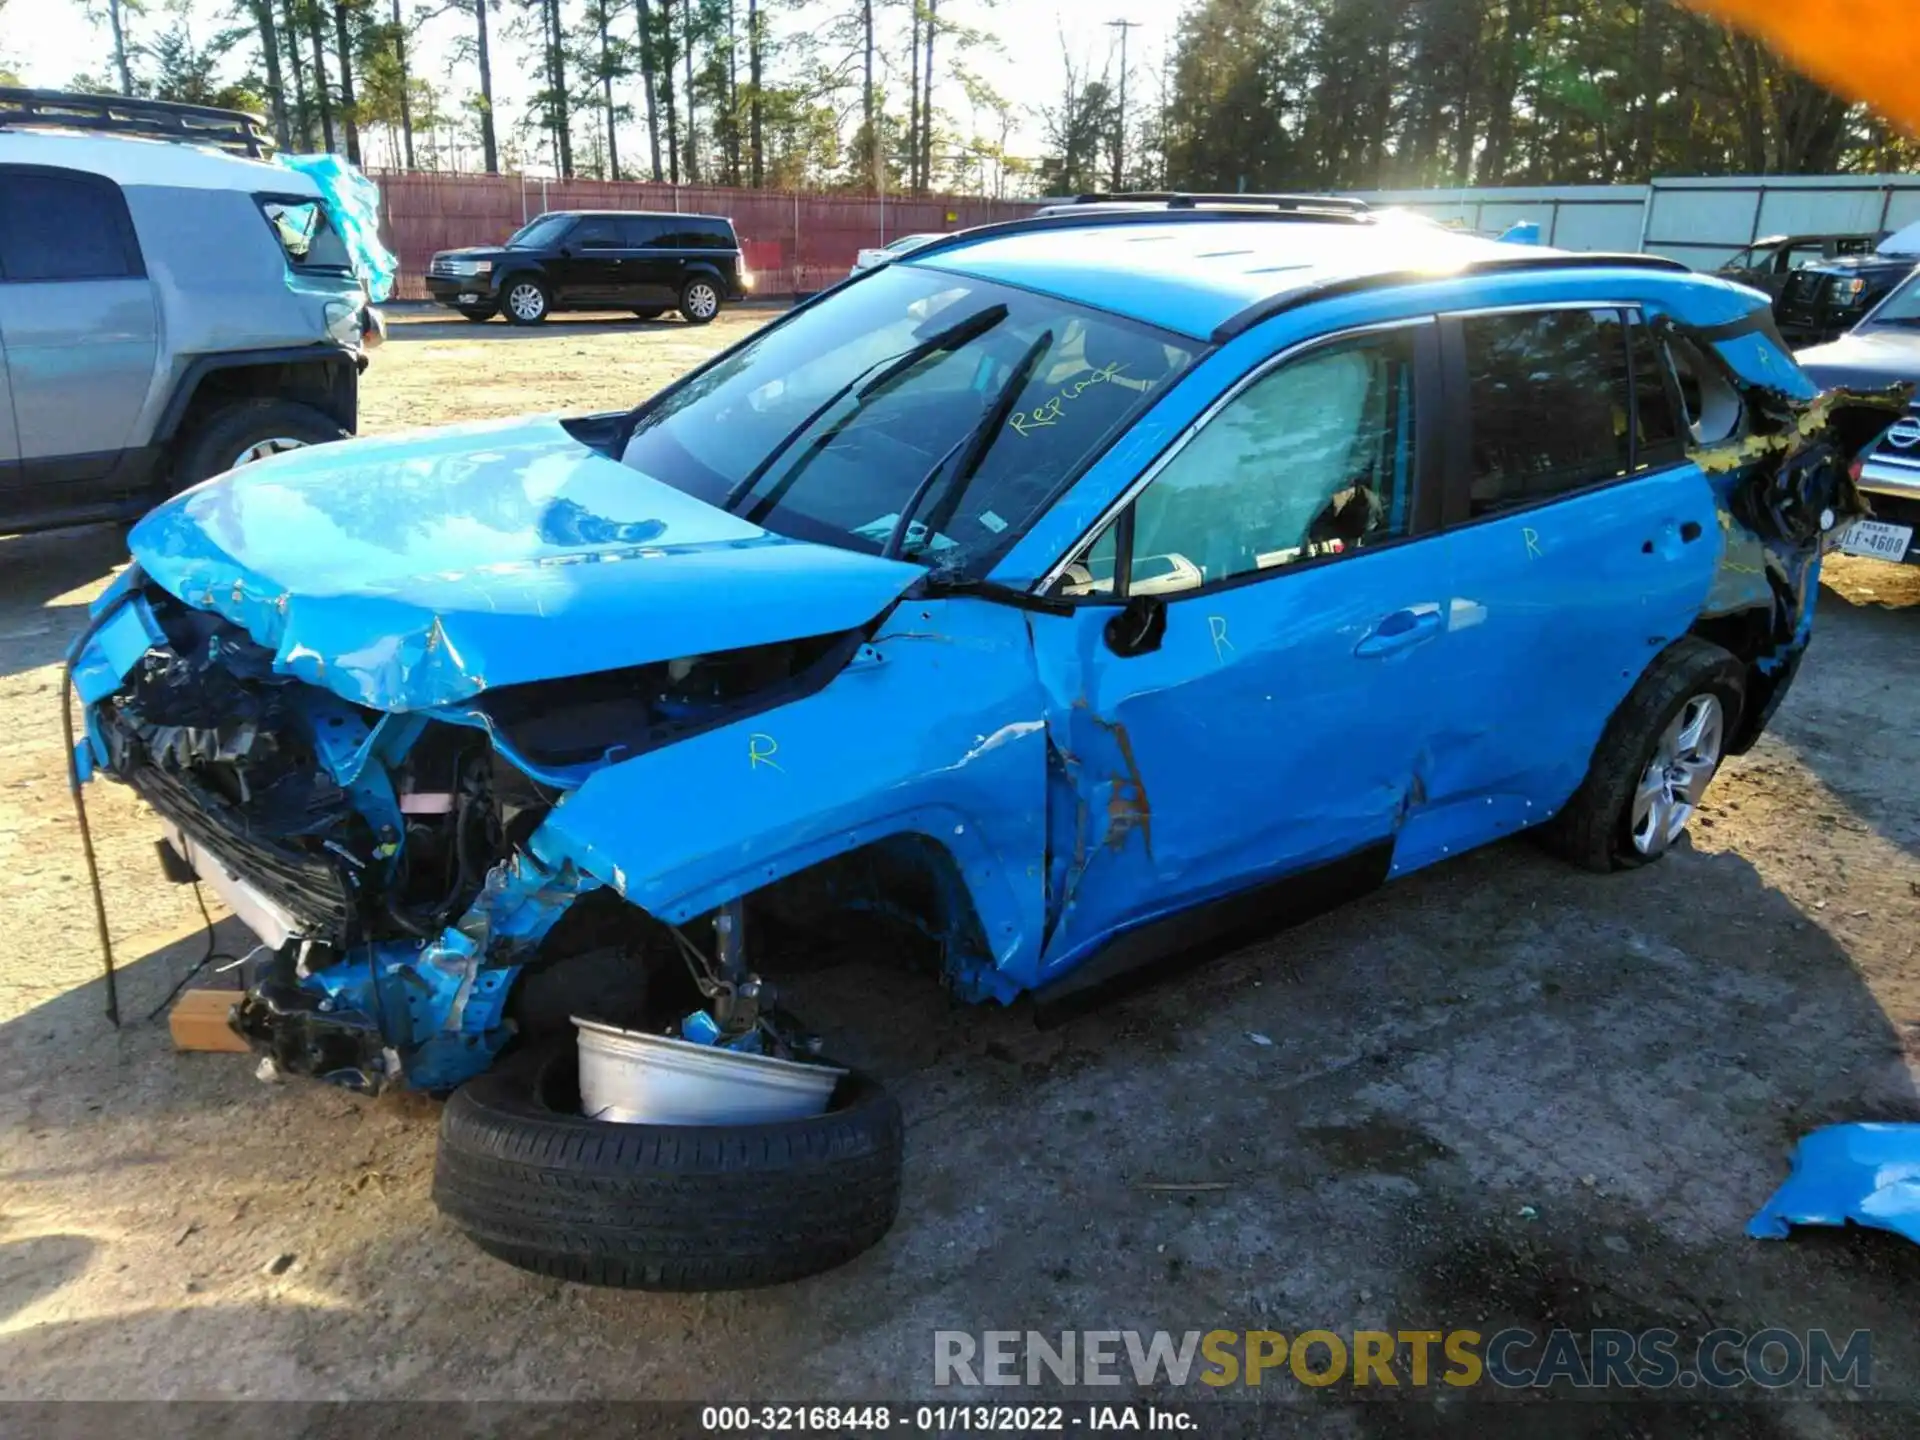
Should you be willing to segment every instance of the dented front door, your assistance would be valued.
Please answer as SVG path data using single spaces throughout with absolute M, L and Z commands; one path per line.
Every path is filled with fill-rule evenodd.
M 1378 846 L 1382 864 L 1407 804 L 1415 757 L 1426 743 L 1432 695 L 1446 684 L 1446 638 L 1438 622 L 1447 587 L 1438 538 L 1168 604 L 1165 640 L 1155 652 L 1122 658 L 1107 647 L 1104 631 L 1112 611 L 1091 608 L 1069 617 L 1035 616 L 1032 623 L 1053 744 L 1050 901 L 1053 923 L 1042 971 L 1051 978 L 1097 948 L 1109 933 Z
M 1046 977 L 1059 977 L 1120 933 L 1194 907 L 1207 907 L 1161 937 L 1178 949 L 1226 912 L 1209 904 L 1239 895 L 1234 930 L 1258 919 L 1247 892 L 1333 861 L 1360 855 L 1383 878 L 1429 728 L 1433 694 L 1446 685 L 1446 568 L 1433 487 L 1437 351 L 1430 322 L 1414 321 L 1329 337 L 1278 356 L 1239 381 L 1159 463 L 1133 498 L 1065 573 L 1060 592 L 1089 602 L 1071 614 L 1031 618 L 1053 749 Z M 1164 607 L 1158 645 L 1131 643 L 1120 631 L 1118 600 Z

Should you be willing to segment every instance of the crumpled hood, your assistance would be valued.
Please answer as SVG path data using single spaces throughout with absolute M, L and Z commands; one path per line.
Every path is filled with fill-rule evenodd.
M 551 417 L 459 426 L 290 452 L 207 481 L 154 509 L 131 532 L 132 555 L 152 580 L 188 604 L 220 613 L 277 653 L 276 668 L 383 711 L 412 710 L 462 700 L 485 689 L 848 630 L 875 618 L 925 572 L 918 566 L 774 535 L 585 447 Z
M 1842 385 L 1871 388 L 1903 381 L 1920 381 L 1920 329 L 1910 330 L 1889 327 L 1853 331 L 1831 342 L 1797 351 L 1794 359 L 1823 387 Z

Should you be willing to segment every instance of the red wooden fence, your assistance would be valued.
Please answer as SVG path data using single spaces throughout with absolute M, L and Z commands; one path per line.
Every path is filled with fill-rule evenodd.
M 425 299 L 422 277 L 434 251 L 500 242 L 527 220 L 551 209 L 608 209 L 675 211 L 731 216 L 761 295 L 811 292 L 844 277 L 858 249 L 911 233 L 949 231 L 1030 213 L 1030 204 L 965 197 L 898 198 L 602 181 L 375 171 L 383 212 L 383 238 L 400 260 L 400 273 L 393 299 Z

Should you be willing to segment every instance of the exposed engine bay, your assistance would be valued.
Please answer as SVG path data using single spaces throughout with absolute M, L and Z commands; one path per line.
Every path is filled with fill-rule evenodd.
M 223 896 L 260 937 L 235 1025 L 279 1069 L 373 1092 L 400 1082 L 440 1090 L 476 1074 L 525 1025 L 564 1026 L 572 988 L 533 984 L 528 1015 L 509 1014 L 517 977 L 528 962 L 580 961 L 598 1019 L 641 1022 L 650 953 L 690 972 L 719 1024 L 711 1039 L 743 1048 L 797 1044 L 770 1014 L 771 993 L 746 971 L 740 908 L 722 909 L 698 944 L 605 892 L 609 904 L 576 912 L 561 954 L 542 947 L 566 911 L 601 882 L 541 855 L 538 828 L 569 783 L 600 766 L 751 711 L 828 677 L 851 654 L 858 635 L 768 646 L 490 692 L 482 702 L 434 713 L 391 714 L 361 706 L 274 669 L 273 654 L 229 621 L 145 587 L 110 620 L 146 645 L 116 688 L 89 711 L 92 753 L 161 815 L 172 851 Z

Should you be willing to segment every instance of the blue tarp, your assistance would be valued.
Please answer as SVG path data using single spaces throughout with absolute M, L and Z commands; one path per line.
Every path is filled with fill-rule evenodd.
M 322 192 L 330 216 L 352 256 L 355 272 L 366 282 L 369 300 L 378 304 L 391 295 L 398 267 L 396 258 L 379 240 L 379 193 L 377 185 L 341 157 L 330 154 L 308 155 L 276 155 L 277 162 L 310 177 Z

